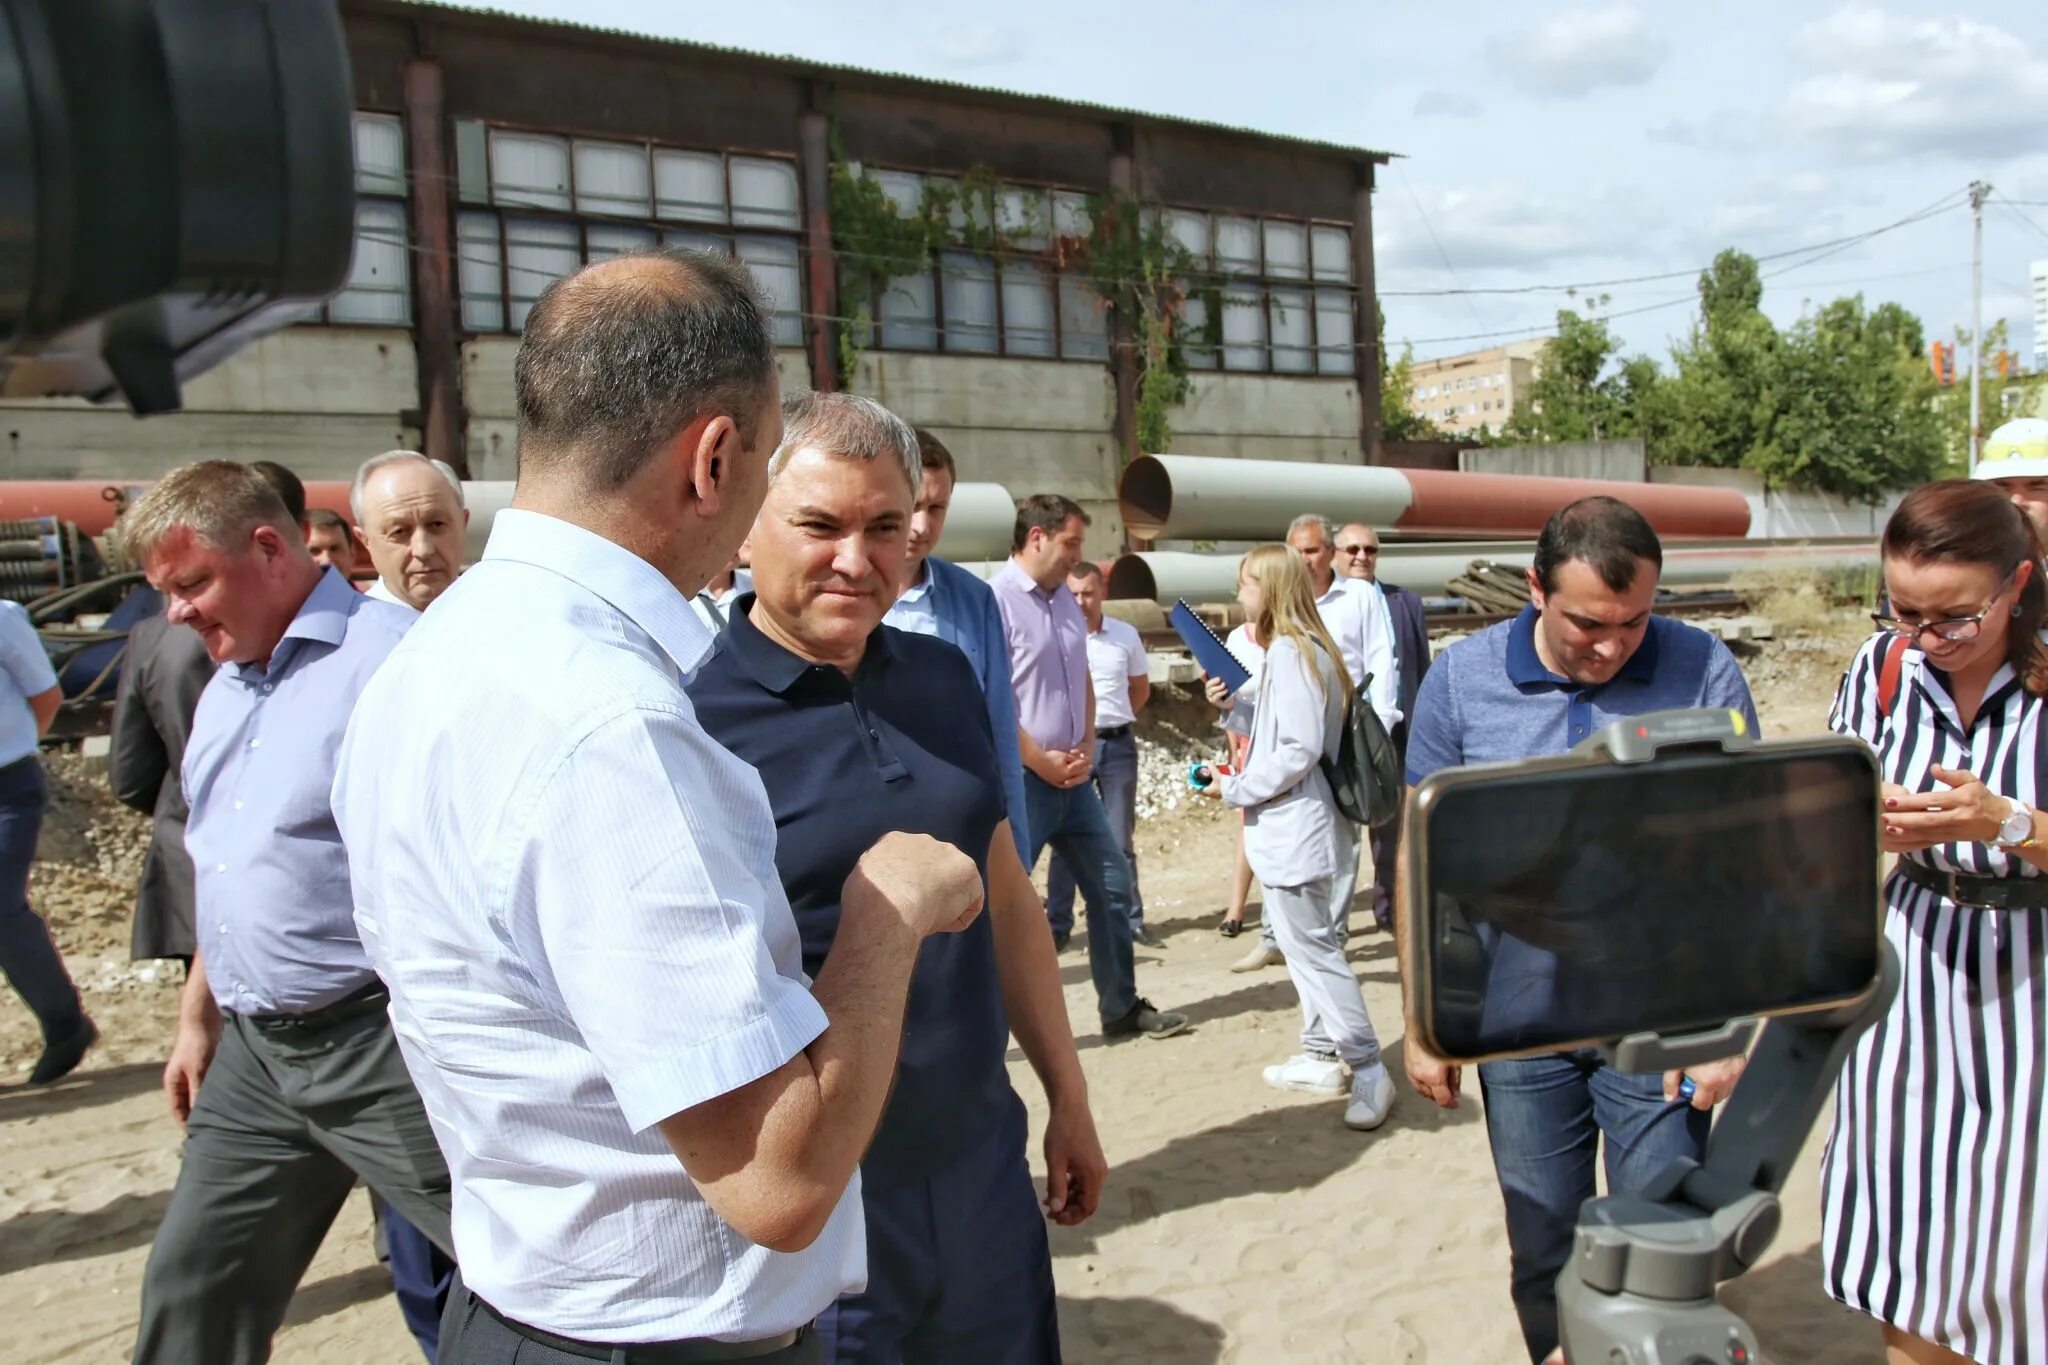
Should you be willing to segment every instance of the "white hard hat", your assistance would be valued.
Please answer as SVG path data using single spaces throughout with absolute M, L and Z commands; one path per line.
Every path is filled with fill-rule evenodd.
M 2048 477 L 2048 419 L 2021 418 L 2006 422 L 1991 433 L 1981 446 L 1979 458 L 1971 473 L 1972 478 L 1984 480 Z

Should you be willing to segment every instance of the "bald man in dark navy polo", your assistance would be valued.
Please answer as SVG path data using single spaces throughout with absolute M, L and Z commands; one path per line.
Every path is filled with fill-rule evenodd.
M 925 942 L 912 979 L 895 1088 L 861 1170 L 868 1250 L 868 1288 L 842 1298 L 817 1321 L 826 1361 L 881 1365 L 973 1361 L 980 1365 L 1040 1365 L 1060 1359 L 1046 1218 L 1071 1226 L 1094 1212 L 1106 1173 L 1063 1000 L 1050 933 L 1010 832 L 996 746 L 973 667 L 954 644 L 881 625 L 902 580 L 920 455 L 912 430 L 874 401 L 843 394 L 807 394 L 784 404 L 785 439 L 769 463 L 770 489 L 751 538 L 755 593 L 735 598 L 726 629 L 687 687 L 709 735 L 758 770 L 777 823 L 777 867 L 801 935 L 806 970 L 815 974 L 834 941 L 842 887 L 862 853 L 885 831 L 925 832 L 972 855 L 986 880 L 988 912 L 966 931 Z M 1045 1087 L 1050 1103 L 1043 1214 L 1027 1167 L 1025 1111 L 1003 1062 L 1012 1032 Z

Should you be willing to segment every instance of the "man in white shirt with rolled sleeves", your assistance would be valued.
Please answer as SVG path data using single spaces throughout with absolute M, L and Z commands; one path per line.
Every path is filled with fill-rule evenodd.
M 926 934 L 963 927 L 979 912 L 982 887 L 972 859 L 923 835 L 890 834 L 863 855 L 843 888 L 841 928 L 815 982 L 803 977 L 797 931 L 775 870 L 773 819 L 757 774 L 706 736 L 681 685 L 709 641 L 687 602 L 730 558 L 758 511 L 781 424 L 772 342 L 751 277 L 725 257 L 665 250 L 614 257 L 550 285 L 530 314 L 514 370 L 522 429 L 518 485 L 482 559 L 434 605 L 364 691 L 342 745 L 333 809 L 351 861 L 356 920 L 454 1184 L 453 1230 L 463 1278 L 443 1321 L 441 1365 L 636 1365 L 735 1360 L 801 1365 L 818 1359 L 811 1319 L 866 1278 L 857 1166 L 890 1091 L 916 948 Z

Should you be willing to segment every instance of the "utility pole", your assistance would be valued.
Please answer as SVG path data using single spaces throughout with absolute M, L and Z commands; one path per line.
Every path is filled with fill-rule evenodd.
M 1972 182 L 1969 188 L 1969 197 L 1973 218 L 1973 262 L 1970 403 L 1970 462 L 1973 469 L 1978 460 L 1981 437 L 1980 390 L 1982 359 L 1981 286 L 1982 264 L 1982 207 L 1992 188 L 1989 184 L 1980 180 Z

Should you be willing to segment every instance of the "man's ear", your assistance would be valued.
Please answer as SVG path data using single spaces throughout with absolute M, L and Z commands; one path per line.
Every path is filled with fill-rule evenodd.
M 1539 577 L 1535 569 L 1532 567 L 1525 570 L 1525 577 L 1530 591 L 1532 604 L 1540 611 L 1544 608 L 1545 594 Z
M 744 451 L 737 426 L 729 415 L 718 414 L 696 419 L 678 434 L 672 456 L 682 462 L 684 481 L 700 515 L 713 515 L 718 511 L 723 493 L 729 486 L 736 463 Z

